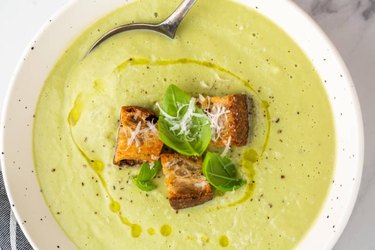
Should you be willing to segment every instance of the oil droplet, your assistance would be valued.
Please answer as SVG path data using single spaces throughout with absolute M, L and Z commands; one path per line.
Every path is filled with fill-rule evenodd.
M 243 154 L 243 160 L 250 161 L 250 162 L 255 163 L 259 158 L 258 154 L 253 148 L 249 148 L 245 150 Z
M 264 100 L 262 100 L 262 106 L 267 109 L 269 108 L 269 102 L 268 102 Z
M 95 172 L 99 173 L 103 171 L 104 167 L 104 163 L 98 160 L 91 160 L 90 163 L 90 165 Z
M 131 226 L 133 224 L 125 217 L 121 215 L 123 214 L 119 213 L 119 218 L 121 219 L 122 223 L 128 226 Z
M 202 237 L 201 235 L 201 240 L 203 244 L 205 244 L 209 243 L 210 239 L 209 240 L 208 236 L 204 235 Z
M 131 227 L 131 233 L 132 237 L 137 238 L 141 235 L 142 231 L 142 227 L 141 226 L 137 224 L 133 224 Z
M 78 96 L 75 101 L 73 107 L 69 113 L 68 118 L 68 122 L 71 126 L 75 126 L 80 118 L 81 113 L 82 111 L 83 103 L 81 95 L 78 95 Z
M 242 169 L 247 176 L 249 181 L 250 184 L 254 178 L 255 174 L 254 164 L 259 158 L 258 154 L 254 149 L 250 148 L 247 148 L 242 155 L 242 157 L 241 161 Z
M 121 207 L 119 203 L 115 201 L 111 201 L 110 206 L 110 210 L 115 213 L 119 212 L 121 208 Z
M 219 238 L 219 242 L 220 246 L 225 247 L 227 247 L 229 244 L 229 240 L 227 236 L 223 235 Z
M 164 237 L 168 237 L 172 232 L 172 228 L 168 225 L 163 225 L 160 229 L 161 236 L 162 234 Z
M 155 229 L 153 228 L 149 228 L 147 231 L 149 235 L 154 235 L 155 233 Z

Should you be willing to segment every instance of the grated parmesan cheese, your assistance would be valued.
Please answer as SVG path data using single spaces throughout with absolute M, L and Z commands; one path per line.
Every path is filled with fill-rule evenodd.
M 205 98 L 202 94 L 199 94 L 198 98 L 200 103 L 203 104 L 204 103 L 206 99 Z
M 221 138 L 222 138 L 222 133 L 225 128 L 225 124 L 222 118 L 223 116 L 226 123 L 228 120 L 227 114 L 231 111 L 227 110 L 224 106 L 215 106 L 215 105 L 210 109 L 208 108 L 204 110 L 210 121 L 210 124 L 212 132 L 212 140 L 215 142 Z M 208 107 L 210 107 L 210 101 L 209 97 L 207 97 L 208 103 Z
M 127 142 L 128 148 L 134 141 L 137 148 L 138 146 L 139 148 L 139 143 L 140 143 L 138 138 L 137 137 L 138 134 L 140 133 L 141 129 L 140 130 L 141 126 L 141 121 L 139 122 L 138 123 L 135 129 L 135 130 L 130 132 L 130 137 Z
M 215 79 L 220 81 L 227 82 L 231 80 L 227 79 L 224 79 L 222 78 L 216 73 L 214 76 Z
M 196 99 L 192 97 L 188 104 L 184 104 L 177 102 L 177 108 L 178 108 L 176 116 L 172 116 L 167 113 L 162 109 L 158 103 L 155 104 L 159 109 L 161 114 L 164 116 L 166 121 L 171 125 L 169 129 L 176 135 L 179 136 L 184 135 L 189 142 L 196 140 L 199 136 L 198 130 L 194 133 L 192 130 L 199 127 L 193 124 L 193 117 L 203 117 L 205 114 L 200 114 L 195 112 L 195 107 Z M 186 109 L 185 114 L 181 115 L 182 111 Z
M 158 136 L 158 131 L 156 128 L 156 124 L 153 123 L 148 121 L 146 123 L 147 126 L 145 128 L 141 129 L 142 125 L 142 123 L 143 122 L 139 121 L 134 131 L 132 129 L 128 128 L 127 129 L 124 127 L 122 128 L 125 135 L 129 135 L 129 137 L 127 143 L 127 148 L 128 148 L 134 143 L 137 148 L 138 148 L 142 145 L 140 145 L 140 141 L 138 138 L 144 134 L 151 132 L 152 133 L 156 136 Z M 130 136 L 129 134 L 130 131 Z
M 135 115 L 134 114 L 134 119 L 135 121 L 139 119 L 137 118 L 139 118 L 141 114 L 140 110 L 137 109 Z
M 194 183 L 194 187 L 201 189 L 204 189 L 206 187 L 207 183 L 205 180 L 200 181 L 202 182 L 198 182 Z
M 155 163 L 153 162 L 149 164 L 149 166 L 151 170 L 155 167 Z
M 209 88 L 209 86 L 206 82 L 202 80 L 201 82 L 200 80 L 200 85 L 204 88 Z
M 151 122 L 147 121 L 146 126 L 147 124 L 147 128 L 143 129 L 146 130 L 150 130 L 153 134 L 158 135 L 158 130 L 156 128 L 156 124 L 155 124 Z
M 231 137 L 230 135 L 228 139 L 225 143 L 225 147 L 221 155 L 221 157 L 224 157 L 229 152 L 230 148 L 231 141 Z

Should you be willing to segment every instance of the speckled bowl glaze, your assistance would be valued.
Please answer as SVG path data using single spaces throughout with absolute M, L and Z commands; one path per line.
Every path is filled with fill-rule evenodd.
M 71 249 L 75 248 L 55 221 L 49 211 L 40 191 L 33 165 L 32 130 L 34 111 L 42 86 L 49 72 L 63 51 L 71 42 L 80 33 L 93 22 L 107 13 L 127 3 L 127 0 L 109 0 L 105 1 L 85 0 L 76 0 L 71 2 L 50 20 L 30 44 L 16 69 L 10 91 L 8 93 L 1 123 L 1 141 L 2 152 L 1 159 L 6 187 L 13 210 L 21 227 L 34 248 L 39 249 Z M 350 76 L 342 60 L 334 47 L 317 25 L 302 11 L 290 1 L 258 0 L 238 0 L 243 4 L 255 9 L 272 20 L 289 34 L 305 52 L 312 62 L 324 83 L 333 111 L 337 138 L 336 165 L 329 194 L 316 221 L 299 245 L 299 249 L 331 249 L 341 234 L 351 214 L 357 195 L 361 178 L 363 159 L 363 127 L 360 109 L 355 90 Z

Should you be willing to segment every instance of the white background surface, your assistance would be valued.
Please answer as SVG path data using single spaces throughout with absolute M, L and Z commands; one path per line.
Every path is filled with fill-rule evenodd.
M 352 75 L 358 94 L 362 108 L 365 127 L 365 139 L 366 145 L 364 172 L 359 196 L 354 211 L 347 227 L 334 249 L 340 250 L 355 249 L 375 249 L 375 154 L 374 150 L 375 146 L 375 23 L 375 0 L 295 0 L 295 2 L 314 18 L 333 41 L 344 59 Z M 68 1 L 64 0 L 0 0 L 0 108 L 2 108 L 5 94 L 14 70 L 24 50 L 33 37 L 43 24 L 47 22 L 53 13 Z

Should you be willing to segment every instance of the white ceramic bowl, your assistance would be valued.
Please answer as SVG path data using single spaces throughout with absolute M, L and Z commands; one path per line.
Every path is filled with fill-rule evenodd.
M 108 0 L 104 1 L 84 0 L 76 0 L 71 2 L 52 18 L 52 22 L 47 23 L 28 47 L 18 67 L 6 100 L 1 124 L 2 136 L 2 153 L 1 161 L 6 187 L 13 210 L 22 229 L 34 248 L 39 249 L 70 249 L 74 247 L 55 221 L 49 211 L 41 194 L 34 170 L 32 155 L 32 128 L 34 111 L 40 91 L 49 72 L 63 51 L 72 41 L 78 35 L 93 22 L 116 8 L 124 5 L 128 0 Z M 361 176 L 363 160 L 363 127 L 360 109 L 354 87 L 349 74 L 342 60 L 334 47 L 317 25 L 302 11 L 290 1 L 284 0 L 238 0 L 243 4 L 253 8 L 257 7 L 258 11 L 272 20 L 289 34 L 305 52 L 314 65 L 321 78 L 325 80 L 325 86 L 333 111 L 337 136 L 336 165 L 331 189 L 321 212 L 313 226 L 299 245 L 299 249 L 331 249 L 341 234 L 349 218 L 355 202 L 359 187 Z M 31 51 L 31 47 L 38 48 Z

